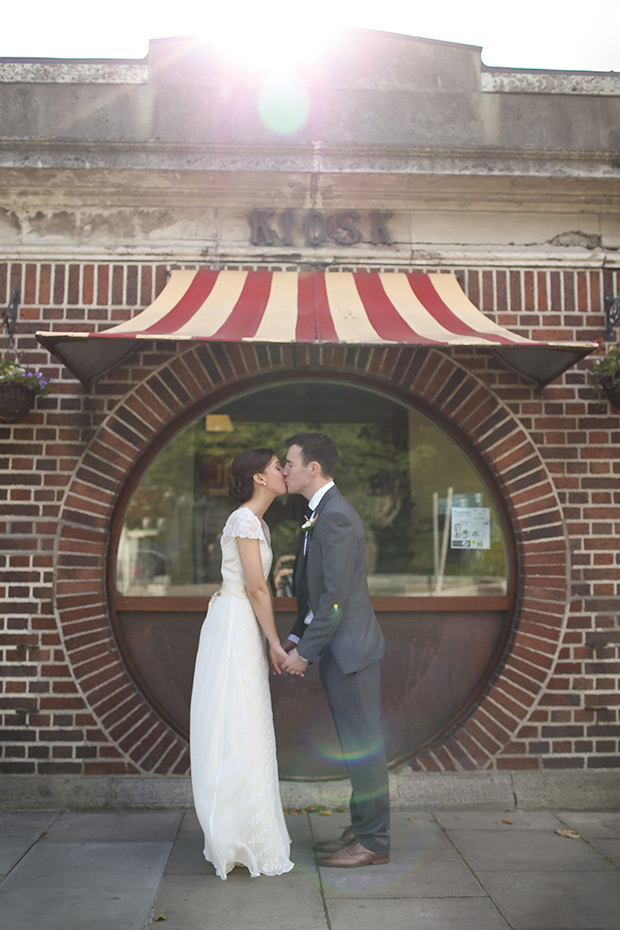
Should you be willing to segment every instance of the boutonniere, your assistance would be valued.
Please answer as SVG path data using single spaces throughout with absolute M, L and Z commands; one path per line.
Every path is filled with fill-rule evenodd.
M 311 530 L 314 526 L 318 518 L 318 513 L 301 525 L 301 531 L 307 531 Z

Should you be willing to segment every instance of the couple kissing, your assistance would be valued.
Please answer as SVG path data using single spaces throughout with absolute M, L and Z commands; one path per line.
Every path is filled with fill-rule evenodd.
M 202 629 L 195 667 L 190 716 L 190 749 L 194 802 L 205 839 L 204 853 L 222 880 L 237 865 L 245 866 L 253 876 L 283 874 L 294 867 L 280 799 L 268 671 L 303 676 L 310 662 L 316 664 L 328 700 L 352 787 L 350 803 L 351 824 L 339 838 L 317 844 L 320 866 L 346 868 L 380 864 L 389 861 L 389 802 L 387 769 L 381 721 L 380 668 L 385 643 L 371 604 L 366 577 L 365 532 L 359 515 L 339 491 L 333 479 L 338 453 L 334 442 L 322 433 L 300 433 L 290 436 L 284 469 L 272 449 L 246 449 L 232 463 L 229 493 L 240 506 L 229 516 L 222 533 L 222 586 L 211 599 Z M 269 531 L 262 517 L 275 498 L 285 492 L 302 495 L 308 503 L 301 549 L 295 574 L 298 608 L 296 622 L 283 644 L 277 636 L 268 576 L 273 559 Z

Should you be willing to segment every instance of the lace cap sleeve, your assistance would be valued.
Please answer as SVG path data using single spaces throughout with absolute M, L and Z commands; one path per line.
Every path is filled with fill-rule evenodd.
M 250 538 L 265 539 L 265 534 L 264 529 L 260 520 L 252 511 L 247 508 L 240 508 L 231 514 L 226 523 L 222 535 L 223 539 L 240 538 Z

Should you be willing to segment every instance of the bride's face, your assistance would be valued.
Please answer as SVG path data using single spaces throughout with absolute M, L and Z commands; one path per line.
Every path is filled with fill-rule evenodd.
M 274 493 L 274 495 L 278 496 L 286 493 L 287 489 L 283 473 L 282 467 L 277 457 L 275 455 L 262 473 L 265 480 L 266 487 Z

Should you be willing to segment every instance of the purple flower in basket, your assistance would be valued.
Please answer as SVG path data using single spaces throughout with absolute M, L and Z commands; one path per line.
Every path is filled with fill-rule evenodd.
M 13 384 L 29 388 L 36 395 L 47 395 L 53 388 L 54 379 L 48 377 L 39 371 L 26 368 L 20 364 L 17 354 L 7 358 L 0 362 L 0 385 L 9 385 Z

